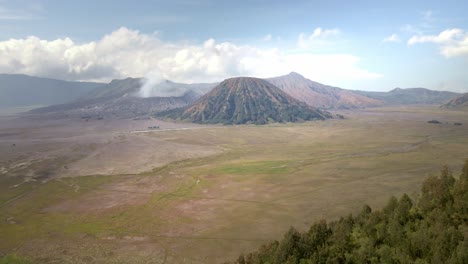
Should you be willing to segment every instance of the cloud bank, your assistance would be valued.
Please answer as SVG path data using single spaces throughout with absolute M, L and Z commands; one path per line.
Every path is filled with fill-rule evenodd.
M 123 27 L 95 41 L 84 43 L 75 43 L 71 38 L 63 38 L 52 40 L 46 40 L 33 36 L 22 39 L 13 39 L 0 41 L 0 73 L 20 73 L 68 80 L 101 81 L 108 81 L 115 78 L 140 77 L 156 72 L 159 79 L 167 79 L 179 82 L 214 82 L 235 76 L 271 77 L 295 71 L 320 82 L 335 83 L 339 80 L 371 79 L 382 76 L 359 67 L 360 57 L 348 54 L 315 54 L 309 51 L 301 51 L 291 54 L 275 48 L 265 48 L 247 45 L 239 45 L 229 42 L 218 43 L 215 39 L 209 39 L 201 43 L 173 42 L 162 41 L 157 34 L 145 34 Z M 301 37 L 306 42 L 338 34 L 338 30 L 325 30 L 318 28 L 310 35 Z
M 456 28 L 454 29 L 448 29 L 443 31 L 437 35 L 416 35 L 411 37 L 408 41 L 408 45 L 414 45 L 420 43 L 434 43 L 439 45 L 441 54 L 448 58 L 458 56 L 468 55 L 468 33 L 461 29 Z

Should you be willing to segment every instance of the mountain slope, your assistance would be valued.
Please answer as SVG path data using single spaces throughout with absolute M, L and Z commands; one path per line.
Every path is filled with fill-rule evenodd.
M 125 79 L 115 79 L 111 81 L 111 82 L 107 84 L 97 88 L 84 95 L 83 97 L 79 98 L 79 101 L 94 100 L 101 98 L 114 98 L 121 97 L 127 94 L 137 94 L 141 86 L 142 78 L 127 78 Z
M 209 123 L 242 124 L 248 123 L 263 124 L 271 122 L 294 122 L 302 120 L 321 120 L 332 117 L 330 113 L 313 108 L 293 98 L 270 83 L 262 79 L 246 77 L 228 79 L 222 82 L 210 92 L 193 104 L 183 109 L 178 109 L 161 114 L 167 117 L 184 120 L 189 120 L 196 123 Z
M 113 80 L 107 85 L 102 86 L 85 95 L 81 100 L 90 100 L 98 98 L 120 97 L 128 95 L 138 96 L 142 85 L 145 81 L 143 78 L 128 78 L 120 80 Z M 203 95 L 216 85 L 216 83 L 198 83 L 192 84 L 178 83 L 167 80 L 165 80 L 150 87 L 147 95 L 144 97 L 179 97 L 190 91 L 200 95 Z
M 410 105 L 423 104 L 425 105 L 442 104 L 460 95 L 457 93 L 445 91 L 437 91 L 431 90 L 424 88 L 408 88 L 404 89 L 396 88 L 388 92 L 381 92 L 359 91 L 353 91 L 356 93 L 385 102 L 386 105 Z
M 78 100 L 66 104 L 56 105 L 35 109 L 29 112 L 37 114 L 56 113 L 66 115 L 71 115 L 107 117 L 125 118 L 152 115 L 157 112 L 186 106 L 201 97 L 202 93 L 209 87 L 215 84 L 180 84 L 168 81 L 165 81 L 152 87 L 156 90 L 164 86 L 165 91 L 177 90 L 180 95 L 174 96 L 163 96 L 142 98 L 138 96 L 142 83 L 142 78 L 127 78 L 122 80 L 113 80 L 108 84 L 97 88 Z
M 31 110 L 30 113 L 37 114 L 57 114 L 69 116 L 78 116 L 90 118 L 95 117 L 105 117 L 126 118 L 146 116 L 150 116 L 157 112 L 175 108 L 183 107 L 199 98 L 199 95 L 190 92 L 180 97 L 155 97 L 143 98 L 131 96 L 118 97 L 114 98 L 108 98 L 105 100 L 96 100 L 80 101 L 67 104 L 55 105 Z
M 380 106 L 383 104 L 381 101 L 374 99 L 355 93 L 352 91 L 326 85 L 312 81 L 295 72 L 291 72 L 290 74 L 283 76 L 266 79 L 266 80 L 279 88 L 296 99 L 304 102 L 311 106 L 329 109 L 340 109 L 359 108 L 375 106 Z
M 453 109 L 468 109 L 468 93 L 466 93 L 459 96 L 442 105 L 441 107 Z
M 105 84 L 100 83 L 86 82 L 73 82 L 44 78 L 35 77 L 19 74 L 0 74 L 0 107 L 9 107 L 59 104 L 75 100 L 88 93 L 94 89 Z

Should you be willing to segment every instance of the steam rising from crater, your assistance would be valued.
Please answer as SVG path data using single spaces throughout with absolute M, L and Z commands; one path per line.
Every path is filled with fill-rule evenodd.
M 183 85 L 174 83 L 170 81 L 166 80 L 159 70 L 154 70 L 145 75 L 145 76 L 141 81 L 141 87 L 137 95 L 144 98 L 153 97 L 180 97 L 187 93 L 188 91 L 187 87 Z

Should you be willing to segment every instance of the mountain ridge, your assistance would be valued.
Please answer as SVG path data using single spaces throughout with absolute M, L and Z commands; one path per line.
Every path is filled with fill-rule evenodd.
M 201 97 L 202 93 L 195 90 L 200 89 L 204 89 L 214 84 L 180 84 L 168 81 L 162 81 L 166 83 L 170 82 L 174 89 L 181 86 L 187 90 L 180 96 L 150 97 L 143 97 L 139 96 L 139 92 L 143 84 L 143 78 L 127 78 L 113 80 L 108 84 L 98 87 L 79 99 L 69 103 L 44 107 L 31 110 L 29 113 L 36 114 L 59 114 L 75 116 L 115 117 L 120 118 L 128 118 L 153 115 L 156 112 L 185 106 Z
M 194 103 L 182 109 L 172 110 L 168 112 L 159 114 L 159 116 L 168 117 L 174 119 L 186 120 L 197 123 L 249 124 L 247 123 L 264 124 L 274 122 L 294 122 L 306 120 L 323 120 L 332 117 L 330 113 L 313 108 L 304 103 L 297 100 L 266 80 L 252 77 L 238 77 L 226 79 Z
M 380 106 L 384 104 L 381 101 L 357 94 L 352 91 L 332 86 L 326 85 L 310 80 L 295 72 L 292 72 L 286 75 L 275 77 L 265 79 L 293 97 L 308 104 L 309 106 L 318 107 L 326 109 L 347 109 L 371 107 Z
M 49 78 L 38 77 L 21 74 L 0 74 L 0 107 L 14 107 L 23 106 L 60 104 L 73 101 L 83 96 L 94 89 L 105 84 L 106 83 L 68 81 Z
M 66 115 L 71 114 L 119 116 L 130 117 L 134 115 L 152 115 L 159 111 L 164 111 L 189 105 L 208 92 L 219 83 L 196 83 L 192 84 L 178 83 L 168 80 L 164 80 L 147 88 L 144 94 L 140 92 L 145 83 L 145 78 L 135 78 L 115 79 L 106 84 L 100 83 L 70 82 L 47 78 L 36 77 L 19 74 L 0 74 L 0 107 L 19 105 L 10 103 L 16 100 L 8 95 L 8 91 L 24 101 L 21 105 L 46 105 L 29 113 L 47 113 L 64 111 Z M 322 109 L 354 109 L 383 106 L 421 104 L 441 105 L 461 94 L 447 91 L 436 91 L 423 88 L 396 88 L 386 92 L 348 90 L 337 87 L 326 85 L 310 80 L 295 72 L 286 75 L 264 79 L 290 96 L 311 106 Z M 15 79 L 14 83 L 2 81 L 5 76 Z M 141 95 L 150 95 L 149 98 L 141 98 Z M 24 87 L 17 90 L 18 85 Z M 53 101 L 55 94 L 58 99 Z
M 468 110 L 468 92 L 457 97 L 442 105 L 441 107 L 451 109 L 464 109 Z
M 450 100 L 456 97 L 460 94 L 454 92 L 446 91 L 440 91 L 432 90 L 425 88 L 395 88 L 387 92 L 367 91 L 363 91 L 355 90 L 356 93 L 372 98 L 383 101 L 387 105 L 439 105 L 445 103 Z
M 110 82 L 107 85 L 99 87 L 87 94 L 81 99 L 94 99 L 97 97 L 105 97 L 118 96 L 131 95 L 141 97 L 143 97 L 139 95 L 140 90 L 145 84 L 145 78 L 130 78 L 119 79 L 115 79 Z M 144 96 L 147 97 L 176 97 L 183 96 L 186 92 L 191 91 L 195 92 L 201 95 L 207 92 L 210 88 L 214 87 L 218 83 L 194 83 L 190 84 L 174 82 L 169 80 L 163 80 L 151 88 L 155 90 L 160 89 L 164 89 L 168 90 L 169 95 L 163 96 Z M 170 94 L 171 90 L 172 92 L 176 92 L 179 94 L 171 96 Z

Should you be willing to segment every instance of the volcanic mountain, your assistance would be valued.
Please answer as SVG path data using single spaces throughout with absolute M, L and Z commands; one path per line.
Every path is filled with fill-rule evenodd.
M 468 110 L 468 93 L 465 93 L 460 96 L 455 98 L 451 100 L 445 104 L 444 103 L 441 107 L 453 109 L 464 109 Z
M 118 118 L 125 118 L 146 116 L 150 116 L 157 112 L 186 106 L 199 98 L 209 89 L 217 84 L 189 84 L 177 83 L 166 80 L 152 87 L 154 91 L 164 91 L 168 94 L 175 90 L 174 96 L 160 96 L 140 97 L 140 90 L 144 81 L 142 78 L 127 78 L 120 80 L 113 80 L 109 84 L 101 86 L 79 99 L 71 103 L 56 105 L 35 109 L 29 112 L 36 114 L 56 114 L 68 116 L 79 116 L 89 118 L 113 117 Z
M 424 88 L 408 88 L 404 89 L 400 88 L 396 88 L 388 92 L 359 91 L 354 91 L 354 92 L 374 99 L 383 101 L 387 105 L 435 105 L 433 104 L 439 105 L 445 103 L 461 94 L 447 91 L 437 91 L 431 90 Z
M 181 120 L 187 120 L 197 123 L 245 124 L 247 123 L 264 124 L 272 122 L 293 122 L 305 120 L 322 120 L 333 117 L 330 113 L 313 108 L 304 103 L 293 98 L 272 84 L 262 79 L 247 77 L 239 77 L 225 80 L 193 104 L 187 107 L 180 109 L 175 109 L 158 115 Z
M 352 91 L 326 85 L 312 81 L 295 72 L 291 72 L 290 74 L 282 76 L 266 79 L 268 81 L 296 99 L 304 102 L 311 106 L 329 109 L 345 109 L 371 107 L 384 105 L 382 101 L 358 94 Z
M 0 74 L 0 108 L 5 107 L 32 106 L 59 104 L 69 102 L 77 99 L 81 97 L 100 86 L 106 85 L 104 83 L 84 82 L 75 82 L 59 80 L 47 78 L 36 77 L 20 74 Z
M 136 97 L 140 97 L 140 90 L 145 82 L 145 78 L 125 78 L 127 79 L 113 80 L 108 84 L 92 91 L 81 98 L 81 101 L 86 100 L 91 100 L 99 98 L 110 98 L 123 97 L 129 95 Z M 152 97 L 181 97 L 188 92 L 193 92 L 196 94 L 203 95 L 216 85 L 218 83 L 198 83 L 190 84 L 173 82 L 169 80 L 164 80 L 152 86 L 145 97 L 147 98 Z

